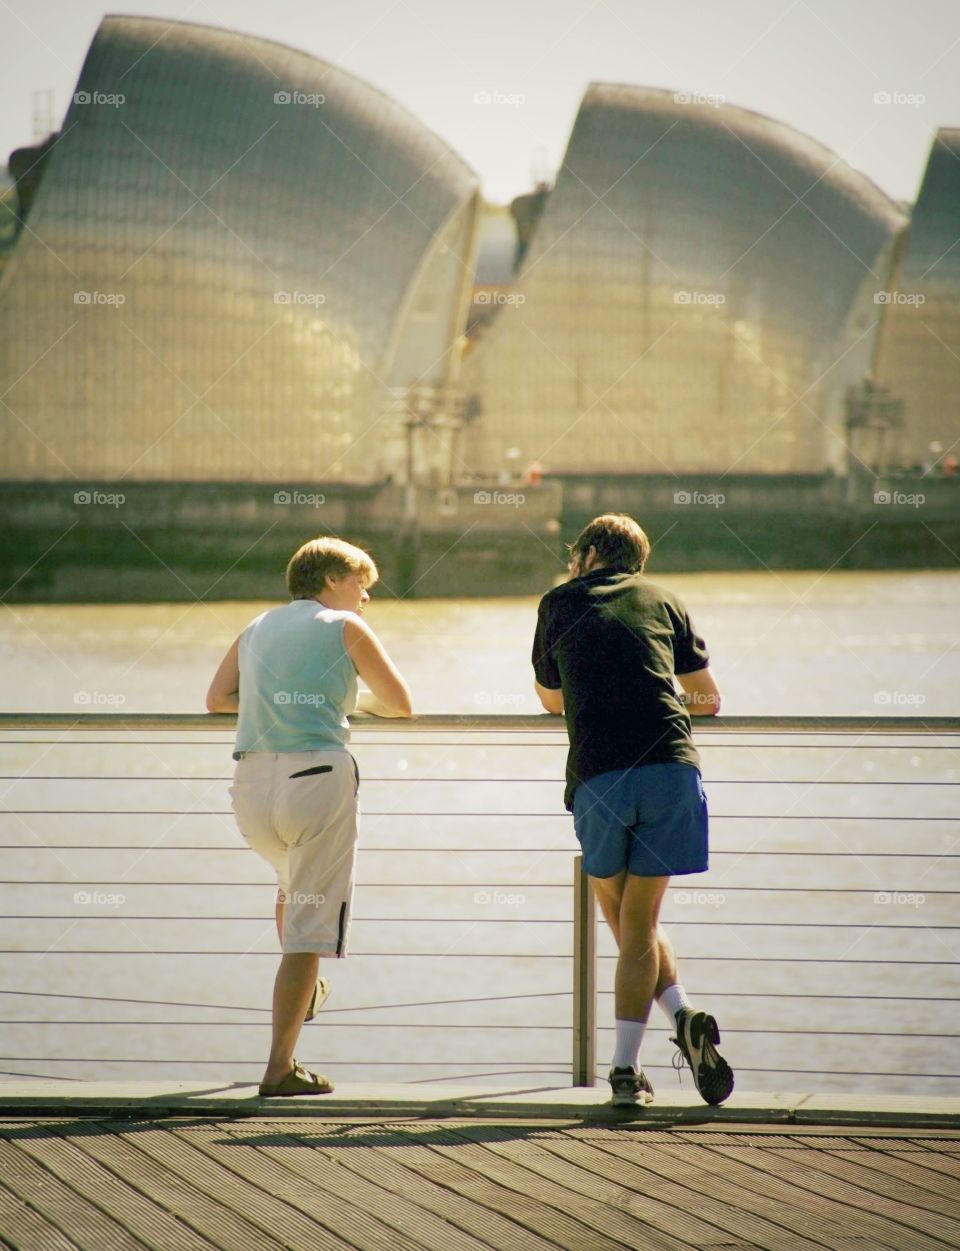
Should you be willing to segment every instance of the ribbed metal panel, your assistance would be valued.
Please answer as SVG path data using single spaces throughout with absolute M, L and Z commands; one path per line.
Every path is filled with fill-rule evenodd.
M 383 93 L 334 66 L 280 45 L 221 29 L 143 18 L 107 17 L 97 31 L 29 217 L 0 285 L 0 374 L 13 415 L 5 413 L 2 476 L 13 478 L 296 480 L 370 479 L 384 472 L 381 414 L 394 345 L 401 336 L 416 282 L 451 221 L 464 214 L 477 190 L 476 176 L 442 141 Z M 453 269 L 435 313 L 445 326 L 461 302 L 462 274 Z
M 928 464 L 940 454 L 930 452 L 930 443 L 940 443 L 942 452 L 957 453 L 956 442 L 960 435 L 960 207 L 960 129 L 941 129 L 936 135 L 899 266 L 885 294 L 884 319 L 876 369 L 878 383 L 905 402 L 904 427 L 897 440 L 894 459 L 907 464 Z
M 464 366 L 464 385 L 478 394 L 485 415 L 473 430 L 472 460 L 490 470 L 501 466 L 507 447 L 560 472 L 793 472 L 825 469 L 835 437 L 820 419 L 822 376 L 835 369 L 847 345 L 841 333 L 857 291 L 904 220 L 902 210 L 865 178 L 813 140 L 767 117 L 722 103 L 691 101 L 668 91 L 595 83 L 586 92 L 555 187 L 550 193 L 513 294 Z

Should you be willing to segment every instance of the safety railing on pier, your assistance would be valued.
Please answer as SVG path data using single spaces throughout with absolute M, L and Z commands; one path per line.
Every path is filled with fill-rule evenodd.
M 956 1093 L 960 946 L 960 718 L 725 718 L 695 723 L 711 814 L 711 868 L 707 874 L 673 879 L 663 911 L 690 995 L 717 1015 L 741 1089 Z M 0 890 L 0 1071 L 71 1079 L 166 1078 L 257 1079 L 269 1036 L 269 991 L 277 956 L 269 873 L 239 839 L 228 802 L 232 718 L 201 716 L 7 714 L 0 719 L 3 753 L 0 837 L 5 868 Z M 331 968 L 335 994 L 303 1038 L 302 1055 L 344 1080 L 518 1079 L 552 1085 L 593 1082 L 606 1068 L 612 1043 L 614 948 L 572 866 L 577 845 L 561 800 L 566 731 L 557 717 L 423 717 L 407 722 L 360 719 L 351 745 L 361 767 L 363 820 L 351 958 Z M 643 1060 L 656 1085 L 674 1083 L 665 1019 L 654 1009 Z

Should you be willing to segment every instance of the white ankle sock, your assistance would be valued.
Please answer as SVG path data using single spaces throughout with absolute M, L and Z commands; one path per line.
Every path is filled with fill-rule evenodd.
M 612 1064 L 612 1068 L 639 1068 L 639 1052 L 647 1022 L 616 1019 L 616 1044 Z
M 668 1018 L 671 1029 L 676 1027 L 676 1014 L 682 1009 L 692 1007 L 684 989 L 681 984 L 677 983 L 665 988 L 658 999 L 658 1003 Z

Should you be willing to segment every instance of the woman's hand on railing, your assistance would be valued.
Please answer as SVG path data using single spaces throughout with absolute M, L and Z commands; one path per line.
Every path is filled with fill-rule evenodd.
M 405 718 L 406 714 L 388 707 L 371 691 L 363 689 L 359 693 L 355 712 L 385 718 L 396 719 Z

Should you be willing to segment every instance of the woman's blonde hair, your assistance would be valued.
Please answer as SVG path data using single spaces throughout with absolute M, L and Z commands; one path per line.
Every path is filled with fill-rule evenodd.
M 341 539 L 330 537 L 314 538 L 303 544 L 291 558 L 286 568 L 286 583 L 291 599 L 310 599 L 321 593 L 326 587 L 326 579 L 328 575 L 337 577 L 352 573 L 359 575 L 365 587 L 369 588 L 377 581 L 379 574 L 376 564 L 366 551 Z

